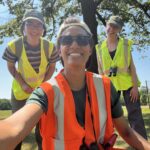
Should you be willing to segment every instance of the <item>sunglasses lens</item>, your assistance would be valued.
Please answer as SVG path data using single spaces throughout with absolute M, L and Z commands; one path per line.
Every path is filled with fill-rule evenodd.
M 77 36 L 76 40 L 78 44 L 78 45 L 83 46 L 85 46 L 89 44 L 90 43 L 89 40 L 90 42 L 90 37 L 86 36 Z
M 70 36 L 62 36 L 61 38 L 60 36 L 59 42 L 63 45 L 70 45 L 73 41 L 72 37 Z
M 73 36 L 75 37 L 71 36 L 62 36 L 61 38 L 60 36 L 59 42 L 63 45 L 70 45 L 74 42 L 72 41 L 76 41 L 79 46 L 85 46 L 89 44 L 90 44 L 90 42 L 91 38 L 88 36 Z

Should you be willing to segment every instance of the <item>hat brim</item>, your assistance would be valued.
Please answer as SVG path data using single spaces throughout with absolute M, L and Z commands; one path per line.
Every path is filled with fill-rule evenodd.
M 20 30 L 23 36 L 23 34 L 24 22 L 31 19 L 36 20 L 43 24 L 44 29 L 44 33 L 43 36 L 47 35 L 46 34 L 46 27 L 45 23 L 44 23 L 39 19 L 35 17 L 28 17 L 24 19 L 21 25 Z
M 106 23 L 111 24 L 112 24 L 119 28 L 123 28 L 121 27 L 123 26 L 114 21 L 109 21 Z
M 44 25 L 43 21 L 42 21 L 39 19 L 35 17 L 28 17 L 24 19 L 23 22 L 29 20 L 36 20 L 43 24 Z

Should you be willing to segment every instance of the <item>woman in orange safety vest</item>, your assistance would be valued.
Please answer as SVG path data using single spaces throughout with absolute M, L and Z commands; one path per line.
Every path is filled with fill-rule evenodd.
M 71 17 L 66 19 L 60 28 L 57 40 L 57 48 L 59 51 L 65 68 L 54 78 L 44 83 L 32 93 L 27 103 L 24 107 L 7 119 L 0 122 L 0 149 L 5 149 L 13 148 L 20 140 L 26 136 L 38 121 L 40 122 L 40 131 L 42 138 L 42 150 L 101 150 L 106 149 L 110 150 L 113 149 L 114 138 L 113 123 L 119 133 L 128 144 L 137 149 L 142 150 L 150 149 L 150 144 L 135 131 L 129 127 L 123 116 L 121 105 L 116 95 L 116 92 L 108 78 L 86 71 L 85 66 L 88 59 L 91 54 L 93 45 L 91 32 L 85 23 L 74 17 Z

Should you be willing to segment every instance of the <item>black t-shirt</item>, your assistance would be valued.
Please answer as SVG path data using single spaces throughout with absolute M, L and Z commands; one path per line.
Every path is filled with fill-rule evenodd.
M 85 87 L 79 91 L 72 91 L 72 93 L 74 98 L 76 113 L 76 117 L 78 121 L 81 126 L 84 126 L 85 116 L 85 104 L 86 100 L 85 102 L 86 98 L 86 88 Z
M 76 112 L 76 116 L 78 121 L 81 126 L 84 126 L 84 122 L 85 106 L 86 92 L 86 88 L 84 88 L 79 91 L 72 91 L 75 103 Z M 123 115 L 123 111 L 121 105 L 121 103 L 120 103 L 118 94 L 115 89 L 113 85 L 111 83 L 111 108 L 112 118 L 117 118 L 122 116 Z M 31 95 L 27 102 L 28 103 L 36 103 L 40 105 L 41 105 L 41 106 L 45 112 L 47 111 L 48 107 L 48 102 L 47 97 L 43 90 L 40 88 L 36 88 L 38 89 L 35 89 L 33 93 Z
M 116 52 L 116 48 L 114 51 L 109 52 L 110 55 L 113 60 L 114 57 Z

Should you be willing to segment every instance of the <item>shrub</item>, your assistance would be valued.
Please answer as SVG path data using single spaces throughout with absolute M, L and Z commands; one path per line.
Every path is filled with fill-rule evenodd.
M 11 109 L 11 105 L 9 100 L 7 99 L 0 99 L 0 110 L 10 110 Z

